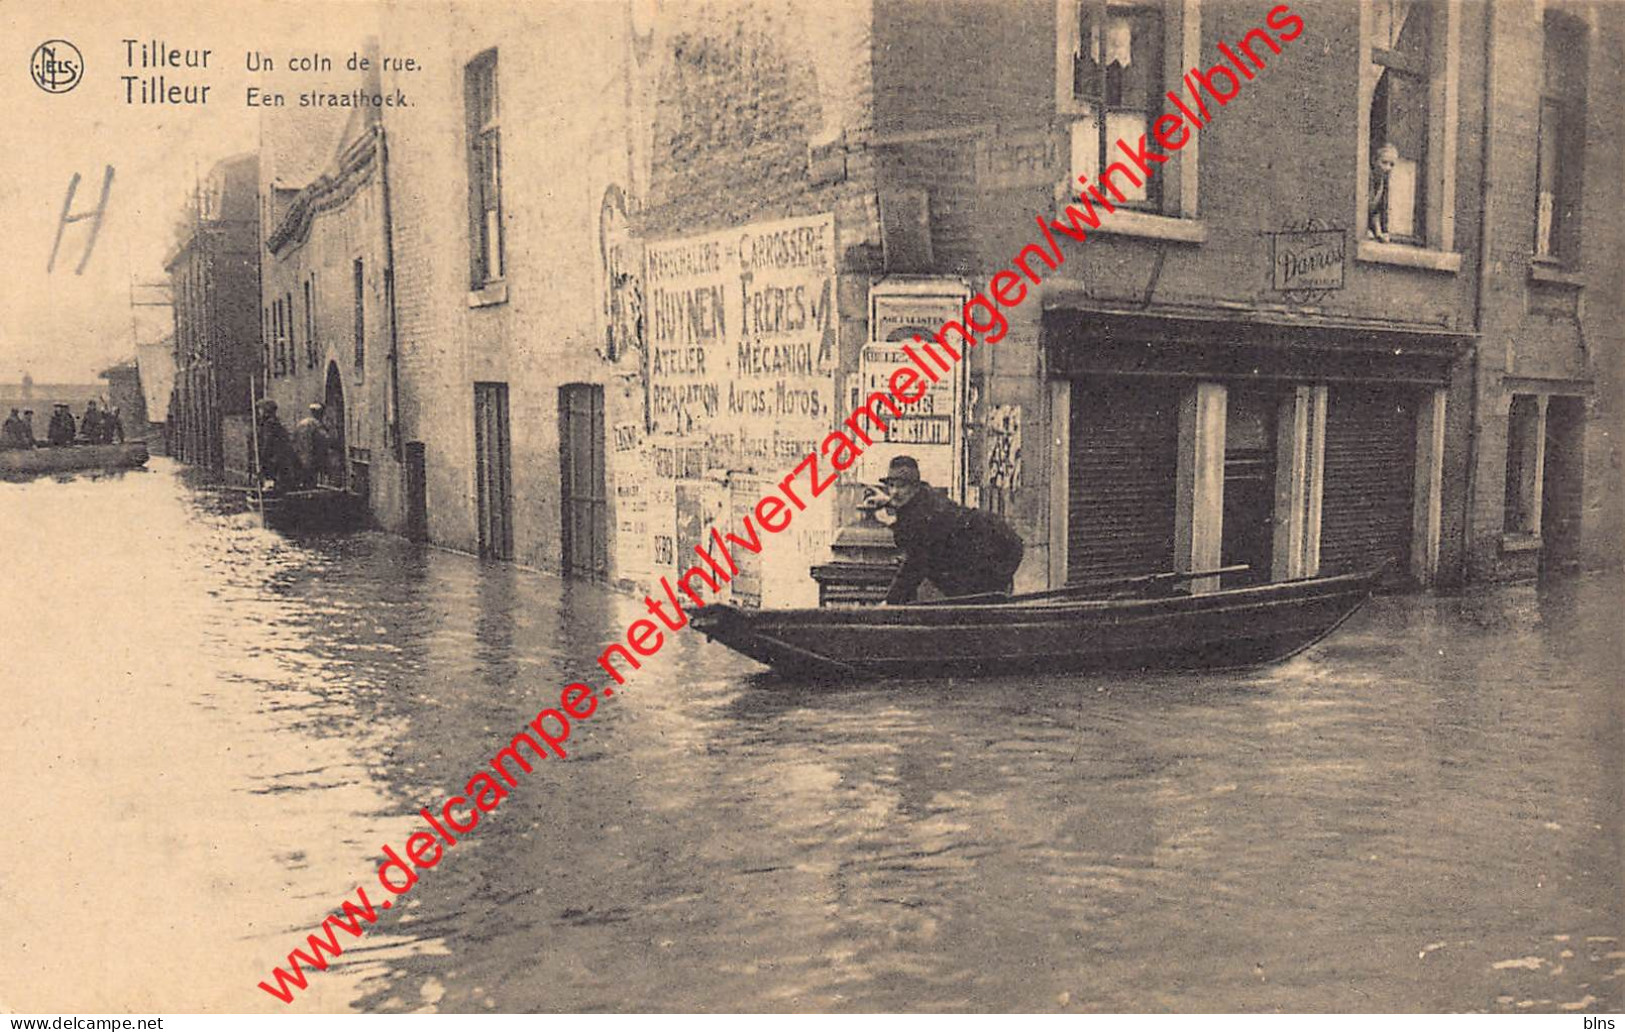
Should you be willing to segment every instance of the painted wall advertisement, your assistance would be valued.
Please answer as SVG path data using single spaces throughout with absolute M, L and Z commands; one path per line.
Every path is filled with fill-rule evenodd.
M 721 483 L 750 473 L 768 477 L 789 471 L 807 452 L 816 450 L 836 419 L 837 332 L 834 218 L 827 215 L 752 224 L 710 234 L 651 243 L 646 250 L 649 422 L 656 477 L 671 486 L 669 512 L 662 491 L 651 494 L 650 518 L 655 539 L 655 573 L 675 576 L 697 561 L 690 546 L 717 513 L 730 528 L 749 510 L 735 492 L 719 493 Z M 809 507 L 765 558 L 758 588 L 762 606 L 815 604 L 817 591 L 807 569 L 828 557 L 829 516 L 827 497 Z
M 925 395 L 899 418 L 888 416 L 888 430 L 859 458 L 858 475 L 864 483 L 878 483 L 893 455 L 908 454 L 918 461 L 923 478 L 962 501 L 964 494 L 964 362 L 930 385 Z M 874 391 L 887 392 L 893 371 L 913 364 L 902 348 L 917 335 L 929 341 L 944 322 L 960 318 L 966 294 L 962 285 L 954 283 L 879 284 L 871 291 L 870 340 L 862 350 L 856 386 L 849 390 L 853 406 Z
M 787 462 L 792 464 L 820 443 L 834 421 L 834 375 L 837 367 L 834 222 L 830 214 L 815 217 L 749 225 L 718 233 L 650 244 L 647 250 L 650 422 L 654 435 L 700 438 L 712 468 L 774 472 Z

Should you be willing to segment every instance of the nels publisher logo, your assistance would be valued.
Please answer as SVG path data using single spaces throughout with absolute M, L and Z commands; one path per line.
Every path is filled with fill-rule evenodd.
M 64 93 L 73 89 L 81 79 L 84 65 L 82 55 L 75 45 L 65 40 L 55 39 L 41 44 L 33 53 L 30 64 L 33 81 L 43 90 L 50 93 Z

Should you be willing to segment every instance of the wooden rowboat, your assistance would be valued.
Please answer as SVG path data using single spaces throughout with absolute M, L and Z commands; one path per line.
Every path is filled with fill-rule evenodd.
M 707 637 L 778 670 L 817 675 L 979 675 L 1017 670 L 1144 669 L 1223 669 L 1279 662 L 1322 639 L 1353 614 L 1372 592 L 1382 571 L 1373 571 L 1193 594 L 1119 598 L 1080 598 L 1067 590 L 1006 597 L 896 606 L 864 606 L 777 610 L 743 610 L 727 604 L 712 604 L 691 614 L 693 626 Z
M 23 476 L 91 470 L 113 470 L 140 467 L 149 460 L 146 442 L 138 440 L 114 444 L 93 444 L 0 450 L 0 476 Z
M 366 506 L 360 496 L 338 488 L 318 487 L 307 489 L 265 494 L 263 500 L 265 525 L 286 532 L 338 532 L 360 529 L 367 524 Z

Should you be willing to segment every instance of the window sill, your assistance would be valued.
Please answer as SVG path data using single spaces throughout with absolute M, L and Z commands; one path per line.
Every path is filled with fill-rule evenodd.
M 1581 273 L 1571 271 L 1552 261 L 1535 256 L 1531 261 L 1528 277 L 1530 281 L 1579 288 L 1586 286 L 1586 277 Z
M 486 307 L 506 303 L 508 299 L 508 292 L 506 282 L 499 280 L 491 282 L 480 288 L 470 291 L 467 296 L 467 305 L 471 308 Z
M 1503 533 L 1500 543 L 1500 549 L 1503 554 L 1520 552 L 1539 551 L 1543 546 L 1542 538 L 1537 534 L 1527 533 Z
M 1094 231 L 1102 234 L 1128 236 L 1184 243 L 1199 244 L 1207 240 L 1207 225 L 1199 220 L 1154 214 L 1122 208 L 1103 217 L 1099 229 Z
M 1459 273 L 1462 259 L 1460 253 L 1434 250 L 1410 245 L 1387 243 L 1371 240 L 1359 240 L 1357 248 L 1357 261 L 1392 265 L 1451 273 Z

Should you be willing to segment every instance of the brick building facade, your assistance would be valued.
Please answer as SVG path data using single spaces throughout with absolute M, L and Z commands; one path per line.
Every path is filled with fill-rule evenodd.
M 1624 533 L 1621 492 L 1621 360 L 1625 350 L 1625 217 L 1618 200 L 1625 178 L 1625 69 L 1625 10 L 1610 4 L 1543 4 L 1528 0 L 1504 0 L 1481 13 L 1494 37 L 1485 75 L 1491 98 L 1482 162 L 1493 188 L 1484 209 L 1485 245 L 1480 314 L 1481 338 L 1473 370 L 1475 411 L 1467 574 L 1478 579 L 1530 576 L 1542 567 L 1617 565 Z
M 1566 8 L 1575 46 L 1592 55 L 1582 93 L 1585 234 L 1579 251 L 1533 262 L 1543 31 L 1556 6 L 1305 2 L 1288 10 L 1183 0 L 1127 6 L 1073 1 L 975 5 L 874 0 L 835 29 L 812 30 L 800 5 L 709 4 L 660 15 L 641 59 L 643 131 L 651 174 L 639 230 L 650 244 L 822 213 L 834 221 L 840 360 L 827 375 L 843 416 L 866 376 L 866 351 L 990 288 L 990 279 L 1077 195 L 1077 176 L 1129 188 L 1115 140 L 1151 131 L 1175 92 L 1207 123 L 1144 188 L 1106 194 L 1120 209 L 1080 246 L 1062 237 L 1065 260 L 1012 313 L 1001 341 L 967 349 L 967 383 L 938 438 L 910 428 L 903 440 L 934 442 L 944 487 L 1011 518 L 1029 544 L 1018 587 L 1158 569 L 1249 565 L 1228 580 L 1284 579 L 1389 562 L 1394 582 L 1427 585 L 1531 569 L 1483 557 L 1540 547 L 1537 533 L 1503 534 L 1507 410 L 1519 394 L 1537 399 L 1557 441 L 1548 466 L 1534 437 L 1512 460 L 1526 484 L 1554 483 L 1557 520 L 1599 560 L 1617 560 L 1620 475 L 1603 415 L 1617 413 L 1617 383 L 1600 366 L 1619 357 L 1617 291 L 1583 306 L 1583 265 L 1616 270 L 1623 236 L 1605 194 L 1621 180 L 1617 65 L 1596 57 L 1618 43 L 1618 13 L 1601 4 Z M 676 466 L 695 486 L 732 479 L 704 454 Z M 1484 368 L 1512 339 L 1520 371 L 1506 388 Z M 1185 69 L 1214 69 L 1220 95 L 1183 80 Z M 836 500 L 836 522 L 853 520 L 850 490 Z M 743 465 L 712 437 L 712 457 Z
M 406 114 L 386 113 L 397 282 L 402 424 L 416 497 L 427 537 L 447 547 L 595 578 L 622 579 L 619 538 L 641 538 L 614 530 L 636 500 L 636 469 L 617 460 L 625 448 L 612 428 L 641 424 L 643 407 L 636 348 L 626 327 L 637 318 L 632 296 L 615 314 L 606 310 L 606 248 L 623 278 L 636 267 L 624 230 L 630 143 L 622 118 L 627 50 L 618 10 L 607 8 L 588 19 L 574 3 L 499 8 L 452 5 L 392 13 L 384 24 L 383 53 L 420 52 L 424 39 L 444 40 L 442 52 L 421 72 L 385 72 L 383 83 L 411 91 L 415 106 Z
M 1005 514 L 1029 543 L 1018 588 L 1150 570 L 1248 566 L 1227 581 L 1286 579 L 1387 562 L 1395 583 L 1430 585 L 1533 573 L 1541 557 L 1615 562 L 1620 533 L 1619 402 L 1621 218 L 1610 194 L 1622 177 L 1618 9 L 1534 0 L 1264 4 L 1042 0 L 994 4 L 869 0 L 830 12 L 802 0 L 609 7 L 587 20 L 568 3 L 506 11 L 449 4 L 390 13 L 380 27 L 385 55 L 441 41 L 435 60 L 378 79 L 415 96 L 409 112 L 386 111 L 370 130 L 388 171 L 354 196 L 385 202 L 366 230 L 386 282 L 367 295 L 393 317 L 393 334 L 366 352 L 393 355 L 394 394 L 372 405 L 402 464 L 372 486 L 380 520 L 453 548 L 640 586 L 686 569 L 709 524 L 731 523 L 894 368 L 901 348 L 999 287 L 995 276 L 1076 204 L 1080 175 L 1115 209 L 1080 244 L 1063 235 L 1022 300 L 921 410 L 902 417 L 760 568 L 744 570 L 728 589 L 743 604 L 796 605 L 815 597 L 809 572 L 857 519 L 858 481 L 875 481 L 888 455 L 908 451 L 955 497 Z M 1170 116 L 1195 123 L 1154 176 L 1140 178 L 1119 143 L 1155 135 Z
M 382 526 L 404 531 L 402 453 L 396 415 L 398 395 L 391 325 L 390 220 L 385 181 L 387 154 L 381 126 L 374 113 L 275 112 L 262 119 L 262 218 L 264 225 L 261 378 L 263 395 L 277 401 L 280 419 L 290 428 L 309 414 L 311 403 L 323 405 L 322 420 L 334 445 L 331 463 L 320 479 L 360 496 Z
M 250 380 L 259 372 L 260 354 L 258 217 L 258 155 L 246 154 L 220 161 L 197 186 L 192 210 L 187 213 L 188 229 L 164 265 L 171 281 L 174 317 L 174 388 L 167 417 L 171 454 L 186 462 L 206 467 L 219 477 L 231 472 L 246 476 Z

